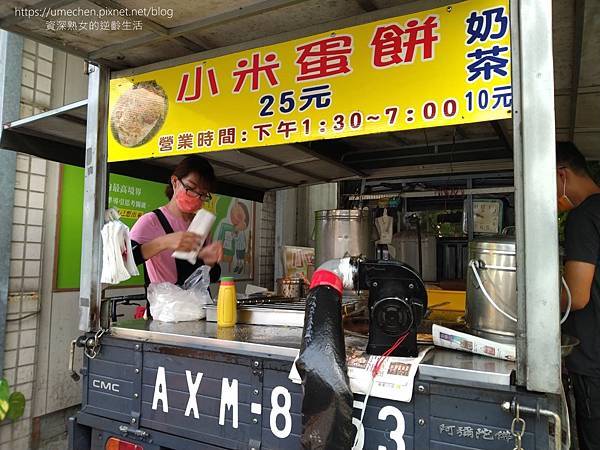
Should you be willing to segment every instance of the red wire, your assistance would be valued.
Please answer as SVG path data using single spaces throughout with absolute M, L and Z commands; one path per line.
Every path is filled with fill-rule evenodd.
M 375 365 L 372 371 L 372 375 L 373 379 L 375 379 L 381 368 L 386 359 L 401 345 L 408 335 L 408 333 L 404 333 L 406 334 L 401 335 L 393 345 L 380 356 Z

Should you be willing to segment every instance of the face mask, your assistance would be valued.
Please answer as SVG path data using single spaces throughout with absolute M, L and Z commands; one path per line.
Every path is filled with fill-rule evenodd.
M 574 204 L 573 203 L 566 194 L 566 178 L 565 178 L 563 186 L 563 192 L 562 196 L 559 197 L 557 202 L 558 206 L 558 211 L 561 212 L 565 212 L 570 210 L 574 208 Z
M 175 200 L 178 207 L 182 212 L 190 214 L 196 213 L 202 207 L 203 203 L 202 198 L 194 198 L 190 196 L 186 193 L 185 189 L 181 189 L 176 192 L 175 196 Z

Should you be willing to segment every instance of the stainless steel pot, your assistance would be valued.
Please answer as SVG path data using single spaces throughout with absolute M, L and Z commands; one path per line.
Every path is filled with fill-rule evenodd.
M 515 343 L 516 323 L 506 315 L 516 319 L 517 313 L 516 262 L 515 242 L 514 238 L 494 238 L 496 239 L 476 240 L 469 242 L 469 255 L 470 261 L 467 274 L 466 309 L 465 321 L 472 333 L 491 340 L 506 343 Z M 482 287 L 477 279 L 476 272 L 481 281 Z M 484 290 L 489 294 L 490 300 L 485 294 Z
M 323 210 L 315 212 L 315 267 L 319 267 L 325 261 L 346 256 L 358 256 L 362 255 L 370 258 L 374 257 L 374 245 L 371 239 L 372 226 L 368 209 L 361 210 Z
M 277 295 L 287 298 L 305 298 L 305 290 L 306 286 L 304 280 L 300 278 L 280 278 L 276 280 L 277 290 Z
M 418 271 L 419 269 L 419 249 L 418 236 L 416 231 L 403 231 L 393 235 L 392 245 L 396 248 L 396 259 L 403 262 Z M 425 281 L 437 281 L 437 239 L 435 235 L 423 233 L 421 240 L 422 268 L 421 278 Z

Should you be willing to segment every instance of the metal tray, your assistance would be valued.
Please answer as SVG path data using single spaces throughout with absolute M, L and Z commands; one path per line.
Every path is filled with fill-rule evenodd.
M 279 303 L 256 305 L 240 305 L 237 310 L 237 323 L 241 324 L 264 325 L 272 325 L 296 327 L 303 327 L 304 323 L 304 319 L 305 301 L 300 302 L 288 303 Z M 205 307 L 206 311 L 206 320 L 209 322 L 217 322 L 217 305 L 209 305 Z
M 237 302 L 238 306 L 258 305 L 278 303 L 293 303 L 301 301 L 297 298 L 292 298 L 280 296 L 249 296 L 248 298 L 242 299 L 238 299 Z
M 268 303 L 247 305 L 238 303 L 237 316 L 237 323 L 241 324 L 286 326 L 295 327 L 303 327 L 306 303 L 304 299 L 292 301 L 288 301 L 293 299 L 286 299 L 286 301 L 273 303 Z M 206 322 L 217 322 L 217 305 L 206 305 Z M 358 303 L 355 301 L 344 301 L 342 308 L 343 317 L 355 310 Z

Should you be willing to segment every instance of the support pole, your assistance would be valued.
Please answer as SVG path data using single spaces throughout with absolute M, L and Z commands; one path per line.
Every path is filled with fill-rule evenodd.
M 550 393 L 559 393 L 561 388 L 560 365 L 559 277 L 556 191 L 554 92 L 552 44 L 552 0 L 511 0 L 512 38 L 513 111 L 515 180 L 518 308 L 517 341 L 517 383 L 529 390 Z
M 100 281 L 102 265 L 101 230 L 103 225 L 106 195 L 107 173 L 107 120 L 109 72 L 107 68 L 100 66 L 89 65 L 88 100 L 85 166 L 84 196 L 80 291 L 80 311 L 79 330 L 84 331 L 97 331 L 100 327 L 101 295 L 101 286 Z

